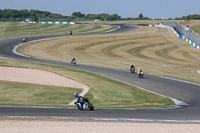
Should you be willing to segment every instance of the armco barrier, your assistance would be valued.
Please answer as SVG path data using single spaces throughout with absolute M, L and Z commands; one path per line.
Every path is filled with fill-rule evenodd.
M 177 37 L 184 40 L 195 47 L 196 48 L 200 50 L 200 46 L 195 43 L 194 42 L 190 40 L 186 37 L 184 35 L 180 35 L 173 27 L 161 24 L 157 25 L 154 26 L 156 27 L 160 27 L 170 29 L 172 30 L 174 34 L 176 34 Z

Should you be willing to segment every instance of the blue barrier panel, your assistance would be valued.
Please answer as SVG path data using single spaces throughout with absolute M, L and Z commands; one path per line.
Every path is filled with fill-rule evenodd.
M 183 36 L 181 35 L 178 36 L 180 37 L 178 38 L 183 39 Z
M 55 24 L 55 22 L 52 22 L 52 24 Z
M 174 30 L 175 29 L 169 26 L 163 25 L 155 25 L 155 27 L 161 27 L 171 29 L 177 36 L 179 38 L 184 40 L 195 47 L 196 48 L 200 50 L 200 46 L 195 43 L 186 37 L 182 35 L 178 35 L 180 34 L 178 33 Z

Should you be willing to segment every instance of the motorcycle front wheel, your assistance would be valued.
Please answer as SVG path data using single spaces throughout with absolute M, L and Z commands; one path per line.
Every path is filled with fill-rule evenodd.
M 89 106 L 89 110 L 93 111 L 94 109 L 94 107 L 90 102 Z

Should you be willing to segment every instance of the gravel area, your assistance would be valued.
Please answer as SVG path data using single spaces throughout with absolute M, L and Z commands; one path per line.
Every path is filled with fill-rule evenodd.
M 104 122 L 106 123 L 98 122 L 84 122 L 64 121 L 37 121 L 39 120 L 31 121 L 25 121 L 21 120 L 19 121 L 13 120 L 0 120 L 0 132 L 3 133 L 73 133 L 78 133 L 82 132 L 91 133 L 114 133 L 112 132 L 119 133 L 199 133 L 200 131 L 200 125 L 198 124 L 169 124 L 149 123 L 116 123 Z
M 37 84 L 44 85 L 59 86 L 76 88 L 80 88 L 84 90 L 79 94 L 82 96 L 83 96 L 89 91 L 89 87 L 83 84 L 65 77 L 51 72 L 39 70 L 33 69 L 18 68 L 10 67 L 0 67 L 0 80 L 9 81 L 19 82 Z M 74 105 L 73 101 L 68 104 L 69 105 Z
M 57 86 L 69 87 L 80 88 L 87 88 L 89 87 L 85 85 L 75 81 L 67 78 L 65 77 L 51 72 L 39 70 L 33 69 L 16 68 L 12 67 L 0 67 L 0 80 L 10 81 L 19 82 L 29 83 L 36 84 L 46 85 Z

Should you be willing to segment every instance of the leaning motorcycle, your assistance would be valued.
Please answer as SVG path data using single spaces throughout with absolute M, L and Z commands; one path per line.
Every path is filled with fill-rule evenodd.
M 138 72 L 138 78 L 143 78 L 144 74 L 144 72 L 140 72 L 139 74 Z
M 26 42 L 26 38 L 24 38 L 23 37 L 22 42 Z
M 76 60 L 72 60 L 71 63 L 71 64 L 76 66 Z
M 94 106 L 91 104 L 87 98 L 79 97 L 78 97 L 74 99 L 74 102 L 78 109 L 81 110 L 89 110 L 93 111 L 94 110 Z
M 133 66 L 131 69 L 130 67 L 130 72 L 133 73 L 135 73 L 135 68 Z

